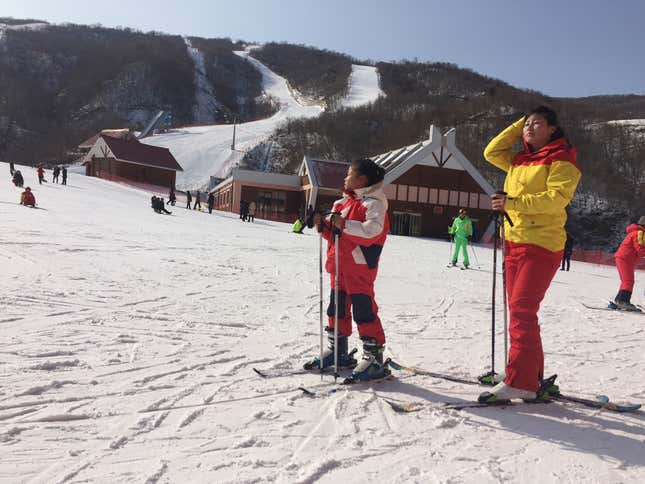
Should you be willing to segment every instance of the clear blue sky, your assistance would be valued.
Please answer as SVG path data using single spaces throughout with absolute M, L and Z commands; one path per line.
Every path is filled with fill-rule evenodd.
M 601 94 L 645 94 L 645 0 L 600 1 L 596 0 L 312 0 L 140 0 L 136 1 L 114 0 L 1 0 L 0 16 L 37 18 L 56 23 L 68 22 L 109 26 L 126 26 L 146 31 L 152 30 L 205 37 L 228 37 L 257 42 L 280 41 L 305 44 L 346 53 L 359 58 L 385 61 L 416 58 L 420 61 L 446 61 L 503 80 L 513 85 L 538 90 L 552 96 L 583 96 Z

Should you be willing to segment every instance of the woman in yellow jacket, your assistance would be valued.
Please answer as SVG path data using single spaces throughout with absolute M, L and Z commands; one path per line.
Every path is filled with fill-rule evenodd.
M 572 199 L 581 176 L 576 157 L 576 150 L 568 141 L 558 126 L 556 113 L 548 107 L 540 106 L 504 130 L 489 143 L 484 152 L 486 160 L 508 173 L 503 187 L 507 195 L 493 195 L 492 207 L 496 211 L 506 211 L 514 224 L 513 228 L 505 221 L 505 260 L 507 292 L 510 312 L 510 333 L 511 345 L 504 380 L 480 396 L 480 401 L 491 402 L 516 398 L 535 399 L 540 382 L 543 377 L 544 360 L 537 314 L 541 302 L 559 266 L 566 240 L 565 222 L 567 218 L 566 207 Z M 524 149 L 518 152 L 512 148 L 523 140 Z

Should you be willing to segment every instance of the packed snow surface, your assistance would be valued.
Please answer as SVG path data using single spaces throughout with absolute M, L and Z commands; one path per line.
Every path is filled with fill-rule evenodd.
M 378 73 L 376 67 L 359 65 L 352 65 L 352 72 L 350 76 L 348 94 L 342 102 L 342 106 L 351 108 L 363 105 L 376 101 L 377 97 L 385 95 L 381 89 L 380 90 Z
M 235 53 L 249 60 L 261 73 L 264 91 L 278 104 L 279 110 L 269 118 L 237 125 L 235 139 L 235 150 L 231 149 L 233 138 L 233 124 L 182 128 L 141 140 L 148 144 L 168 148 L 185 171 L 177 173 L 177 188 L 182 189 L 199 189 L 209 182 L 210 176 L 223 177 L 227 176 L 232 168 L 242 159 L 244 152 L 267 139 L 280 124 L 290 118 L 313 117 L 318 116 L 322 111 L 321 106 L 300 104 L 293 96 L 284 78 L 276 74 L 261 63 L 248 55 L 248 51 L 240 51 Z
M 35 169 L 21 168 L 42 209 L 18 206 L 19 192 L 8 180 L 8 164 L 0 163 L 6 179 L 0 186 L 0 328 L 3 334 L 0 364 L 0 482 L 22 483 L 139 482 L 416 483 L 577 482 L 645 483 L 645 420 L 642 413 L 623 415 L 558 403 L 455 411 L 442 409 L 439 402 L 473 400 L 483 388 L 399 373 L 392 381 L 343 387 L 324 396 L 305 396 L 298 386 L 321 392 L 333 388 L 333 377 L 310 374 L 261 380 L 251 369 L 296 369 L 319 350 L 318 238 L 314 233 L 292 234 L 288 225 L 261 220 L 244 224 L 236 214 L 185 210 L 180 199 L 170 215 L 157 215 L 150 208 L 149 193 L 71 172 L 67 186 L 37 183 Z M 385 355 L 409 364 L 462 376 L 474 376 L 490 369 L 490 299 L 492 250 L 476 246 L 473 271 L 446 268 L 450 245 L 445 241 L 389 236 L 382 257 L 375 291 L 388 341 Z M 573 261 L 571 272 L 558 272 L 540 310 L 547 374 L 558 373 L 562 391 L 589 397 L 602 393 L 618 399 L 645 402 L 645 316 L 586 309 L 581 302 L 601 305 L 618 290 L 616 270 Z M 430 404 L 418 413 L 396 414 L 383 398 L 404 402 L 426 401 Z M 499 369 L 503 344 L 501 306 L 499 302 L 497 342 Z M 634 300 L 643 302 L 643 275 L 638 273 Z M 350 345 L 360 343 L 354 333 Z

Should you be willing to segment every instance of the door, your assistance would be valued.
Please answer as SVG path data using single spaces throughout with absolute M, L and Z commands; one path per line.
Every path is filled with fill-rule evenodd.
M 391 228 L 391 233 L 395 235 L 416 236 L 421 236 L 421 214 L 415 213 L 393 212 L 393 222 Z

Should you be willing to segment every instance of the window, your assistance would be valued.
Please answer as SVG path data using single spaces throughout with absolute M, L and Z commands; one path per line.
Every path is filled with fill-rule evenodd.
M 397 200 L 402 201 L 407 201 L 408 197 L 407 195 L 408 187 L 407 185 L 398 185 L 397 192 Z
M 458 206 L 459 204 L 459 193 L 461 192 L 451 191 L 450 192 L 449 201 L 449 205 L 454 206 Z
M 417 195 L 418 187 L 416 186 L 410 186 L 408 189 L 408 201 L 411 202 L 417 202 Z
M 259 191 L 255 201 L 257 211 L 264 215 L 274 215 L 280 213 L 284 213 L 286 209 L 286 193 L 282 192 L 264 191 Z
M 482 209 L 490 210 L 492 208 L 491 201 L 491 200 L 489 196 L 485 194 L 480 194 L 479 199 L 479 208 Z
M 468 207 L 469 203 L 469 193 L 467 192 L 459 192 L 459 206 L 462 207 Z
M 428 201 L 428 188 L 426 187 L 419 187 L 418 197 L 418 201 L 421 203 L 427 203 Z
M 397 185 L 393 185 L 391 184 L 383 187 L 383 190 L 388 200 L 394 200 L 396 199 L 396 195 Z
M 479 194 L 477 193 L 470 193 L 469 196 L 469 205 L 468 203 L 469 208 L 479 208 Z
M 437 204 L 438 202 L 438 190 L 433 188 L 430 188 L 429 193 L 428 203 L 433 204 Z

